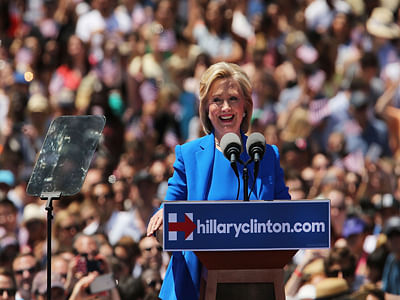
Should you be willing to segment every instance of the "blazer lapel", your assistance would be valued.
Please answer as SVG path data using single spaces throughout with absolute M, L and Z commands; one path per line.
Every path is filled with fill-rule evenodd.
M 199 149 L 196 151 L 195 155 L 197 167 L 195 173 L 196 186 L 196 190 L 193 194 L 193 198 L 190 200 L 206 200 L 207 198 L 211 182 L 212 173 L 214 158 L 215 151 L 215 147 L 214 134 L 210 133 L 205 139 L 203 139 L 199 145 Z

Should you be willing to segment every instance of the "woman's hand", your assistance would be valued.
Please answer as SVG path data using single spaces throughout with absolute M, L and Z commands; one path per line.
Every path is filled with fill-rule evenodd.
M 69 292 L 72 291 L 72 290 L 79 279 L 81 279 L 84 275 L 82 272 L 78 272 L 78 262 L 79 258 L 80 257 L 76 256 L 69 262 L 67 276 L 66 281 L 64 285 L 65 289 Z
M 80 300 L 93 298 L 97 298 L 97 295 L 92 295 L 88 293 L 88 289 L 90 285 L 95 279 L 98 275 L 98 273 L 96 272 L 92 272 L 87 275 L 82 277 L 75 285 L 72 292 L 70 298 L 67 300 Z
M 152 216 L 149 222 L 147 229 L 147 236 L 151 236 L 152 235 L 158 230 L 162 227 L 163 223 L 163 208 L 161 208 Z

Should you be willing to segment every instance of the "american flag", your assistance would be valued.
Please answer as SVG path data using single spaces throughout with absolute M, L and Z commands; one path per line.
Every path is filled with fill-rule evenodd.
M 327 105 L 329 100 L 324 98 L 323 99 L 319 99 L 313 100 L 309 103 L 309 121 L 311 125 L 318 125 L 325 117 L 330 115 L 331 111 L 329 105 Z

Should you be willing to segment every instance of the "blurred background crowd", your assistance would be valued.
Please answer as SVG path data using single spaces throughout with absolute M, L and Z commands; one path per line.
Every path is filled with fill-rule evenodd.
M 174 146 L 202 135 L 198 114 L 198 83 L 200 75 L 212 63 L 220 61 L 236 62 L 245 69 L 253 84 L 254 111 L 250 130 L 264 133 L 267 143 L 279 145 L 281 162 L 292 199 L 310 199 L 327 198 L 331 200 L 332 249 L 299 251 L 287 267 L 286 294 L 289 299 L 319 299 L 341 295 L 358 299 L 384 299 L 384 294 L 400 295 L 400 30 L 400 4 L 397 0 L 49 0 L 0 0 L 0 299 L 44 299 L 46 292 L 46 222 L 45 201 L 26 194 L 26 187 L 51 120 L 62 115 L 105 115 L 107 124 L 80 193 L 53 202 L 54 212 L 52 244 L 52 299 L 156 299 L 169 258 L 154 237 L 144 237 L 147 221 L 164 198 L 167 181 L 173 172 Z M 89 286 L 99 274 L 112 273 L 119 284 L 100 293 L 90 294 Z

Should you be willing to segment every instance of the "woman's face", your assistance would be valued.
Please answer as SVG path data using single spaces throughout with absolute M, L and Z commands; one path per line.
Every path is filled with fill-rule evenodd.
M 220 8 L 219 3 L 215 1 L 211 1 L 207 6 L 206 11 L 206 19 L 211 23 L 215 22 L 216 21 L 221 18 L 220 12 Z
M 73 56 L 73 57 L 76 56 L 80 54 L 84 54 L 84 50 L 82 42 L 77 36 L 71 36 L 68 42 L 68 55 Z
M 223 79 L 218 79 L 212 83 L 208 96 L 208 116 L 215 131 L 215 136 L 219 141 L 225 133 L 234 132 L 240 136 L 240 128 L 245 112 L 245 99 L 238 83 L 233 78 L 221 78 Z

